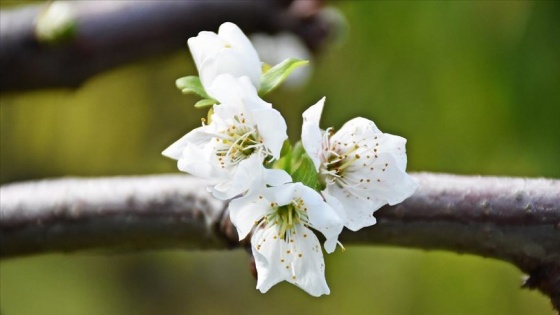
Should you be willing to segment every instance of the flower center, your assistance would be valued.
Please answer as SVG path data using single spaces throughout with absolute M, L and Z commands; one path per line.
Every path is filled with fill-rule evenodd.
M 308 238 L 307 231 L 301 227 L 312 227 L 309 223 L 307 212 L 307 208 L 303 200 L 298 198 L 294 200 L 288 205 L 280 206 L 275 203 L 269 204 L 274 211 L 265 216 L 262 220 L 255 222 L 256 229 L 264 229 L 265 231 L 256 243 L 256 249 L 260 250 L 266 241 L 272 242 L 279 241 L 280 258 L 280 262 L 287 270 L 291 270 L 292 274 L 292 281 L 297 279 L 295 266 L 304 255 L 303 248 L 299 243 Z M 295 241 L 297 237 L 301 237 L 299 241 Z M 273 232 L 275 233 L 268 233 L 267 231 Z
M 278 235 L 274 235 L 274 239 L 279 238 L 290 243 L 289 239 L 291 235 L 295 235 L 296 230 L 296 226 L 301 224 L 308 226 L 309 224 L 307 212 L 307 207 L 302 199 L 295 199 L 290 204 L 279 206 L 275 203 L 271 203 L 271 206 L 274 211 L 264 217 L 262 221 L 257 223 L 260 225 L 278 225 Z
M 214 149 L 221 167 L 224 168 L 235 165 L 248 157 L 254 153 L 264 153 L 265 157 L 269 155 L 261 139 L 255 126 L 247 124 L 243 114 L 241 114 L 234 117 L 234 121 L 224 130 L 218 133 L 214 139 L 216 141 Z
M 330 185 L 344 180 L 345 170 L 351 166 L 357 161 L 362 158 L 358 152 L 360 145 L 354 141 L 350 143 L 344 143 L 340 141 L 331 141 L 331 138 L 334 133 L 332 128 L 328 128 L 323 137 L 323 149 L 322 154 L 320 157 L 322 162 L 319 170 L 323 184 Z
M 374 190 L 378 182 L 383 182 L 382 175 L 389 168 L 389 163 L 380 163 L 378 159 L 379 145 L 378 136 L 372 136 L 368 138 L 362 135 L 358 136 L 353 133 L 348 133 L 332 138 L 333 134 L 332 128 L 328 128 L 323 138 L 321 160 L 319 181 L 324 186 L 323 189 L 331 185 L 335 185 L 346 193 L 348 197 L 353 196 L 359 198 L 371 199 L 370 191 Z

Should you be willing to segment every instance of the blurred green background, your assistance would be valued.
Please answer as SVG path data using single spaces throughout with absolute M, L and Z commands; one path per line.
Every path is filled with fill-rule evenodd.
M 307 86 L 297 90 L 280 89 L 267 98 L 286 116 L 292 141 L 299 136 L 302 111 L 326 94 L 327 98 L 323 126 L 338 126 L 358 115 L 373 119 L 382 130 L 408 138 L 409 170 L 473 174 L 560 178 L 560 2 L 484 1 L 468 2 L 427 2 L 339 1 L 333 3 L 348 20 L 347 40 L 326 50 L 313 62 L 314 72 Z M 330 296 L 315 299 L 285 282 L 264 295 L 255 290 L 255 282 L 248 269 L 248 255 L 244 252 L 191 252 L 171 251 L 131 254 L 48 255 L 2 261 L 0 265 L 0 303 L 3 314 L 285 314 L 315 313 L 324 314 L 553 314 L 549 301 L 539 293 L 518 289 L 523 275 L 514 267 L 502 262 L 466 255 L 392 248 L 347 246 L 347 251 L 326 256 Z M 198 124 L 204 113 L 191 108 L 197 99 L 181 95 L 174 86 L 175 78 L 196 72 L 185 44 L 185 50 L 164 58 L 148 60 L 99 75 L 76 91 L 46 91 L 0 96 L 1 184 L 22 180 L 73 175 L 92 176 L 177 172 L 175 162 L 162 157 L 159 152 Z

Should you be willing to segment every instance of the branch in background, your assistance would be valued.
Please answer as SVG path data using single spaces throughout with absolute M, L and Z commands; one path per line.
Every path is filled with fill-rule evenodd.
M 163 175 L 157 176 L 86 179 L 69 178 L 7 185 L 0 188 L 1 211 L 0 232 L 0 257 L 5 258 L 52 252 L 69 252 L 94 249 L 140 250 L 170 248 L 210 248 L 221 249 L 237 246 L 237 234 L 224 216 L 226 203 L 213 199 L 204 189 L 206 183 L 185 175 Z M 525 286 L 539 289 L 551 297 L 556 308 L 560 307 L 560 180 L 462 176 L 420 173 L 412 175 L 420 182 L 420 189 L 402 204 L 384 207 L 377 212 L 378 225 L 355 232 L 344 231 L 340 238 L 344 244 L 387 245 L 470 253 L 511 262 L 530 275 Z
M 330 24 L 317 12 L 322 0 L 231 1 L 167 0 L 163 1 L 83 1 L 67 2 L 76 21 L 74 36 L 62 42 L 46 43 L 37 39 L 35 32 L 36 19 L 46 5 L 39 5 L 0 11 L 0 67 L 2 74 L 0 78 L 0 91 L 19 91 L 50 88 L 76 88 L 97 73 L 137 60 L 179 50 L 187 50 L 186 40 L 204 30 L 217 30 L 221 23 L 228 21 L 236 23 L 247 33 L 260 32 L 274 33 L 284 31 L 295 33 L 312 49 L 316 50 L 326 39 Z

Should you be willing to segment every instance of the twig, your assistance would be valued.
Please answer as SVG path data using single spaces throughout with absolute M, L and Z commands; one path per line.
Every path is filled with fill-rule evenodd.
M 6 258 L 50 252 L 69 252 L 92 249 L 140 250 L 170 248 L 228 248 L 237 243 L 236 233 L 223 215 L 226 204 L 212 198 L 205 190 L 205 183 L 185 175 L 163 175 L 157 176 L 83 179 L 71 178 L 5 185 L 0 188 L 0 237 L 0 257 Z M 376 213 L 378 224 L 355 233 L 344 231 L 341 237 L 343 244 L 380 244 L 471 253 L 511 262 L 530 275 L 525 287 L 538 289 L 550 296 L 556 308 L 560 308 L 560 180 L 493 177 L 477 177 L 420 173 L 412 175 L 420 182 L 420 189 L 402 204 L 384 207 Z
M 288 31 L 299 35 L 310 48 L 317 49 L 324 41 L 328 32 L 329 24 L 317 14 L 313 7 L 300 5 L 289 8 L 292 0 L 260 1 L 222 1 L 178 0 L 147 1 L 82 1 L 68 2 L 76 22 L 75 35 L 64 42 L 46 43 L 37 39 L 35 32 L 36 20 L 44 5 L 37 5 L 16 9 L 0 11 L 0 18 L 0 92 L 51 88 L 76 88 L 95 74 L 129 62 L 178 50 L 186 50 L 186 39 L 204 30 L 217 30 L 221 23 L 228 21 L 236 23 L 247 33 Z M 320 4 L 321 0 L 305 1 Z

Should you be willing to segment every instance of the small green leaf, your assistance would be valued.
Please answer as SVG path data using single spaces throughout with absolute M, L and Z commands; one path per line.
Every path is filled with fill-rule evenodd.
M 306 152 L 303 146 L 301 141 L 298 141 L 294 146 L 292 150 L 292 168 L 294 169 L 297 167 L 301 160 L 303 155 L 307 153 Z
M 292 176 L 293 182 L 300 182 L 313 189 L 318 190 L 320 186 L 318 175 L 313 162 L 307 154 L 301 142 L 298 142 L 292 147 L 286 139 L 282 148 L 280 160 L 275 161 L 272 167 L 276 169 L 283 169 Z
M 285 141 L 281 150 L 280 157 L 280 158 L 273 163 L 272 168 L 285 170 L 285 171 L 289 173 L 291 172 L 292 154 L 292 148 L 290 143 L 289 140 L 285 140 Z
M 292 58 L 288 58 L 277 65 L 271 68 L 265 72 L 261 75 L 261 83 L 259 91 L 260 96 L 268 93 L 274 89 L 284 81 L 291 72 L 297 68 L 309 63 L 309 61 Z
M 198 76 L 186 76 L 176 80 L 176 84 L 177 88 L 181 90 L 183 94 L 189 94 L 191 93 L 199 95 L 202 99 L 212 99 L 206 92 Z
M 202 108 L 211 106 L 218 103 L 216 100 L 212 99 L 203 99 L 199 101 L 193 106 L 196 108 Z
M 285 140 L 281 149 L 280 156 L 282 157 L 287 155 L 291 152 L 292 148 L 291 143 L 290 144 L 289 140 Z
M 309 187 L 315 190 L 319 188 L 318 174 L 316 170 L 313 162 L 307 154 L 303 154 L 301 157 L 301 161 L 298 166 L 294 170 L 294 171 L 291 175 L 294 182 L 300 182 Z

